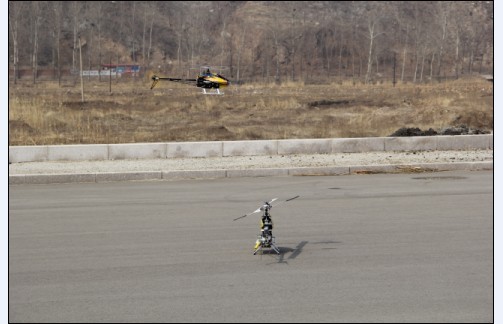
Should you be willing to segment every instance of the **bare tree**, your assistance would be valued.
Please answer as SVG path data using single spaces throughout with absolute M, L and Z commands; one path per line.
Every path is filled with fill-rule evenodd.
M 195 67 L 196 61 L 200 61 L 200 57 L 202 53 L 202 49 L 207 43 L 207 39 L 208 39 L 206 27 L 209 23 L 207 15 L 208 9 L 203 5 L 201 6 L 197 6 L 187 22 L 186 39 L 188 47 L 188 51 L 189 59 L 191 67 Z M 229 41 L 228 39 L 230 35 L 225 31 L 221 31 L 226 33 L 224 38 L 222 41 L 222 50 Z
M 221 41 L 220 66 L 223 66 L 223 62 L 225 54 L 225 46 L 227 43 L 226 38 L 228 38 L 232 35 L 226 31 L 227 21 L 225 17 L 223 20 L 223 24 L 222 29 L 220 33 Z
M 156 18 L 156 8 L 155 4 L 152 4 L 151 7 L 150 30 L 149 28 L 149 44 L 147 54 L 147 60 L 150 64 L 150 58 L 152 46 L 152 42 L 153 26 L 154 21 Z
M 291 80 L 294 81 L 296 77 L 295 68 L 295 62 L 300 40 L 303 36 L 303 27 L 299 20 L 299 14 L 297 8 L 298 4 L 295 2 L 290 2 L 287 9 L 290 13 L 289 17 L 290 25 L 286 34 L 284 43 L 286 48 L 288 52 L 288 58 L 290 62 L 291 74 Z
M 279 52 L 277 51 L 277 47 L 275 43 L 272 29 L 267 27 L 263 31 L 263 37 L 257 49 L 256 54 L 257 58 L 261 61 L 262 78 L 266 80 L 266 82 L 271 82 L 272 77 L 275 81 L 280 78 L 279 73 Z M 276 67 L 276 69 L 273 68 Z
M 52 13 L 53 17 L 52 21 L 53 23 L 52 27 L 53 29 L 52 34 L 54 39 L 55 59 L 53 59 L 53 68 L 55 68 L 55 60 L 57 63 L 57 75 L 59 87 L 61 84 L 61 37 L 63 17 L 64 14 L 63 9 L 63 1 L 52 1 Z
M 276 60 L 275 59 L 276 64 L 275 81 L 275 82 L 279 84 L 281 83 L 280 64 L 279 44 L 278 36 L 278 32 L 276 29 L 272 29 L 272 34 Z
M 404 79 L 405 67 L 406 61 L 407 49 L 408 45 L 409 29 L 409 24 L 407 23 L 405 31 L 405 39 L 403 47 L 402 65 L 401 76 L 401 80 L 403 83 Z
M 369 83 L 371 79 L 371 72 L 372 64 L 374 57 L 373 49 L 375 45 L 374 43 L 378 37 L 384 34 L 384 32 L 380 31 L 380 20 L 381 18 L 378 13 L 377 15 L 370 15 L 368 19 L 368 34 L 367 38 L 369 42 L 368 47 L 368 52 L 367 69 L 365 77 L 365 84 Z
M 176 49 L 177 70 L 178 75 L 182 73 L 182 63 L 183 55 L 182 50 L 186 39 L 185 35 L 187 31 L 186 10 L 186 6 L 182 3 L 175 3 L 173 5 L 178 14 L 174 15 L 171 20 L 173 28 L 173 32 L 175 36 L 176 42 Z
M 145 44 L 147 25 L 147 11 L 148 7 L 147 2 L 142 2 L 143 4 L 143 11 L 144 9 L 143 16 L 143 24 L 142 41 L 142 46 L 141 44 L 142 51 L 142 55 L 143 65 L 145 68 Z
M 135 41 L 136 43 L 135 34 L 135 27 L 136 7 L 136 1 L 133 1 L 132 12 L 131 32 L 131 44 L 132 48 L 131 52 L 132 54 L 132 58 L 133 62 L 136 62 L 136 52 Z
M 244 47 L 246 33 L 248 29 L 245 23 L 242 23 L 241 26 L 242 29 L 240 38 L 238 42 L 237 51 L 237 70 L 236 81 L 238 82 L 240 81 L 241 73 L 241 59 Z
M 363 61 L 362 56 L 365 50 L 365 37 L 361 37 L 362 34 L 366 33 L 366 30 L 361 31 L 360 18 L 368 16 L 363 7 L 362 3 L 358 2 L 351 2 L 347 22 L 351 29 L 350 33 L 349 42 L 349 48 L 351 64 L 351 74 L 353 78 L 357 75 L 360 76 L 361 74 Z M 356 65 L 358 62 L 359 63 L 358 72 Z
M 40 28 L 42 21 L 42 7 L 43 3 L 36 1 L 31 2 L 32 8 L 31 7 L 32 19 L 31 17 L 32 25 L 32 46 L 33 44 L 32 53 L 32 66 L 33 80 L 33 84 L 35 84 L 38 73 L 38 54 L 39 46 Z
M 95 24 L 97 31 L 97 40 L 98 44 L 97 47 L 98 51 L 97 56 L 98 54 L 97 63 L 98 61 L 99 70 L 101 69 L 102 59 L 102 42 L 101 44 L 102 37 L 102 33 L 103 17 L 104 7 L 103 2 L 99 1 L 97 1 L 92 11 L 92 18 Z M 99 73 L 99 81 L 101 81 L 101 73 Z
M 78 46 L 78 37 L 80 29 L 79 24 L 80 26 L 81 14 L 81 5 L 80 1 L 73 1 L 71 4 L 70 9 L 72 21 L 73 40 L 72 53 L 72 70 L 75 71 L 76 69 L 77 56 Z
M 422 75 L 424 67 L 427 37 L 426 28 L 426 15 L 430 16 L 431 12 L 427 10 L 428 8 L 423 4 L 422 6 L 420 2 L 414 2 L 413 5 L 413 11 L 412 9 L 413 16 L 411 20 L 412 22 L 412 34 L 414 45 L 414 65 L 413 82 L 416 83 L 418 78 L 419 67 L 421 63 L 420 81 L 422 79 Z
M 410 33 L 410 29 L 414 29 L 412 25 L 412 20 L 410 14 L 411 10 L 405 12 L 402 7 L 396 6 L 393 11 L 395 22 L 397 24 L 396 35 L 398 42 L 401 42 L 401 70 L 400 79 L 402 82 L 404 81 L 408 50 Z
M 447 2 L 443 3 L 438 3 L 438 17 L 440 25 L 441 32 L 441 36 L 439 40 L 437 75 L 440 77 L 441 73 L 444 51 L 446 45 L 448 28 L 448 21 L 449 15 L 450 3 Z
M 9 3 L 9 25 L 11 33 L 13 46 L 13 52 L 12 59 L 14 70 L 14 84 L 16 84 L 19 76 L 19 37 L 20 19 L 24 12 L 25 2 L 19 1 L 14 1 Z

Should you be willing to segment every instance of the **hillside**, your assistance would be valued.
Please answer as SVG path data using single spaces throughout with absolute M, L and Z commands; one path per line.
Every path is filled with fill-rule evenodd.
M 141 71 L 153 70 L 178 76 L 192 75 L 199 65 L 224 66 L 226 74 L 236 82 L 263 81 L 277 82 L 294 81 L 314 82 L 350 78 L 359 79 L 366 83 L 394 77 L 400 81 L 423 82 L 436 78 L 445 78 L 474 73 L 493 73 L 493 3 L 488 1 L 460 2 L 449 1 L 361 2 L 304 1 L 296 2 L 272 1 L 168 1 L 9 1 L 9 60 L 11 81 L 20 78 L 32 78 L 34 82 L 42 78 L 56 79 L 80 68 L 79 35 L 81 43 L 83 70 L 99 69 L 101 64 L 116 63 L 136 63 L 142 66 Z

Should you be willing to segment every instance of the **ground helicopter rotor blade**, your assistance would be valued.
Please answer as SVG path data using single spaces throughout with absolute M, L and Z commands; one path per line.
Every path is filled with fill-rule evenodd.
M 245 217 L 249 215 L 244 215 L 242 216 L 241 216 L 237 218 L 233 219 L 233 221 L 235 221 Z
M 279 198 L 273 198 L 272 200 L 267 203 L 270 204 L 278 199 Z
M 246 214 L 244 215 L 234 219 L 233 221 L 236 221 L 237 220 L 248 216 L 261 211 L 260 207 L 259 209 L 255 210 L 255 211 L 248 214 Z
M 274 207 L 275 207 L 285 202 L 287 202 L 295 199 L 300 197 L 298 194 L 297 196 L 281 201 L 274 205 Z
M 235 221 L 237 220 L 248 216 L 261 211 L 263 210 L 263 207 L 261 207 L 259 208 L 253 212 L 249 213 L 234 219 L 233 221 Z M 277 206 L 285 202 L 287 202 L 295 199 L 301 197 L 298 195 L 296 196 L 283 201 L 281 201 L 274 205 L 275 206 Z M 266 204 L 270 204 L 278 199 L 279 198 L 273 198 L 271 201 L 267 202 L 266 203 Z M 271 208 L 273 207 L 272 205 Z

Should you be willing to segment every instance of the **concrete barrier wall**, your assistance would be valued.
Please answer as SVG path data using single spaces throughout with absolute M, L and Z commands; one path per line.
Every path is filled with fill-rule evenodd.
M 9 163 L 26 162 L 34 162 L 47 161 L 48 157 L 48 146 L 9 146 Z
M 9 162 L 68 161 L 99 160 L 174 158 L 238 156 L 300 154 L 356 153 L 378 151 L 407 151 L 493 149 L 493 134 L 489 135 L 467 135 L 445 136 L 350 138 L 268 140 L 246 141 L 183 142 L 177 143 L 151 143 L 117 144 L 78 145 L 20 146 L 9 146 Z
M 332 153 L 360 153 L 364 152 L 385 151 L 385 142 L 387 138 L 383 137 L 372 137 L 368 138 L 350 138 L 332 139 Z
M 108 160 L 108 149 L 109 145 L 105 144 L 97 144 L 95 145 L 57 145 L 59 146 L 52 145 L 48 146 L 47 155 L 47 161 L 74 161 L 97 160 Z
M 222 142 L 181 142 L 179 143 L 167 143 L 167 158 L 174 158 L 197 157 L 221 157 L 223 150 L 223 146 Z
M 395 137 L 391 138 L 384 138 L 384 151 L 408 151 L 437 150 L 437 140 L 433 137 Z
M 223 142 L 223 156 L 242 156 L 265 155 L 278 155 L 278 140 L 257 140 L 255 141 L 227 141 Z
M 162 143 L 138 143 L 134 144 L 108 144 L 108 160 L 131 159 L 147 159 L 166 158 L 166 152 L 167 148 L 166 144 Z
M 290 139 L 288 140 L 278 140 L 278 154 L 323 154 L 332 153 L 332 143 L 333 139 Z

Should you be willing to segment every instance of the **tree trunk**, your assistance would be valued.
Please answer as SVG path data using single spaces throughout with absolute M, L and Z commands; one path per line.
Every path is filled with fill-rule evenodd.
M 444 21 L 442 27 L 442 37 L 439 51 L 438 58 L 438 62 L 437 75 L 439 76 L 441 75 L 442 61 L 444 46 L 447 30 L 447 14 L 445 14 L 443 18 L 444 18 Z
M 102 16 L 103 6 L 101 2 L 99 2 L 98 7 L 97 19 L 98 39 L 98 78 L 101 83 L 101 67 L 102 61 L 101 38 L 101 32 Z
M 365 78 L 365 84 L 368 84 L 370 80 L 371 71 L 372 63 L 372 55 L 373 43 L 375 36 L 374 32 L 375 24 L 376 23 L 369 23 L 369 49 L 367 65 L 367 70 Z
M 416 83 L 417 79 L 417 74 L 419 66 L 419 55 L 416 49 L 415 58 L 415 66 L 413 79 L 413 83 Z
M 240 80 L 241 75 L 240 68 L 242 51 L 244 46 L 245 35 L 246 27 L 243 26 L 243 28 L 241 36 L 241 41 L 238 49 L 237 56 L 237 74 L 236 79 L 238 83 Z
M 404 75 L 406 60 L 407 49 L 408 35 L 408 29 L 409 25 L 407 23 L 406 29 L 405 40 L 403 50 L 402 66 L 401 75 L 401 82 L 405 81 L 404 80 Z
M 147 10 L 147 4 L 144 3 L 144 20 L 143 24 L 142 43 L 142 55 L 143 65 L 145 69 L 145 42 L 146 36 Z
M 152 13 L 150 28 L 149 35 L 149 45 L 147 53 L 147 59 L 149 65 L 150 63 L 150 58 L 152 42 L 153 25 L 155 14 L 155 8 L 153 8 Z
M 35 85 L 38 73 L 38 58 L 39 36 L 39 25 L 41 17 L 40 18 L 39 13 L 37 9 L 35 9 L 35 16 L 33 36 L 33 44 L 32 61 L 33 83 Z
M 17 84 L 18 72 L 18 55 L 19 57 L 18 50 L 18 21 L 16 16 L 15 18 L 9 19 L 9 23 L 12 35 L 13 43 L 13 56 L 14 78 L 14 84 Z
M 78 23 L 79 7 L 78 9 L 79 2 L 77 1 L 72 2 L 73 8 L 72 6 L 73 13 L 72 11 L 73 17 L 73 40 L 72 61 L 72 70 L 75 71 L 76 69 L 76 58 L 78 30 Z
M 279 44 L 277 35 L 275 30 L 273 30 L 272 35 L 273 33 L 274 47 L 275 49 L 276 63 L 275 82 L 279 84 L 280 82 L 281 84 L 280 67 L 279 48 Z
M 425 56 L 424 50 L 423 48 L 422 55 L 421 68 L 420 77 L 420 81 L 422 84 L 423 80 L 423 74 L 424 70 Z
M 459 75 L 459 52 L 460 40 L 459 29 L 457 29 L 456 32 L 456 37 L 455 56 L 454 67 L 455 71 L 456 77 L 457 79 Z
M 430 63 L 430 80 L 433 81 L 433 65 L 435 54 L 436 53 L 432 53 L 432 57 Z
M 19 77 L 19 20 L 25 9 L 25 3 L 20 1 L 14 1 L 11 3 L 9 3 L 9 17 L 8 21 L 10 29 L 12 35 L 13 47 L 13 57 L 12 62 L 13 60 L 14 76 L 14 84 L 16 84 Z

